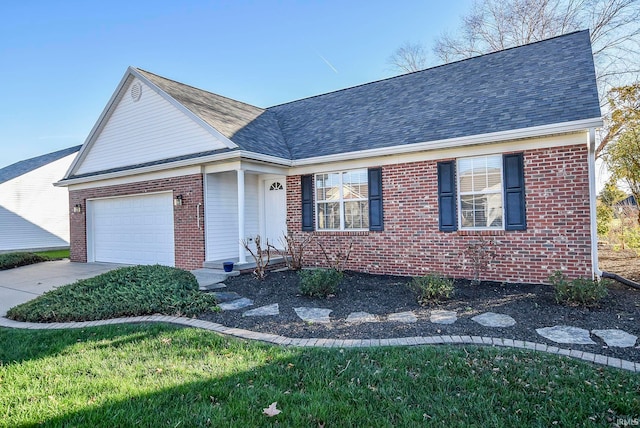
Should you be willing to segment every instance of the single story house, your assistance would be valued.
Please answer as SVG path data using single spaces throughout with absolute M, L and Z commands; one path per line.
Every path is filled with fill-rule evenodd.
M 128 69 L 63 180 L 57 184 L 69 188 L 71 217 L 71 260 L 128 263 L 158 263 L 193 269 L 220 260 L 246 261 L 248 255 L 239 241 L 258 235 L 276 244 L 285 232 L 299 239 L 312 235 L 315 241 L 305 252 L 306 265 L 327 265 L 319 244 L 331 255 L 353 248 L 345 268 L 379 274 L 418 275 L 434 272 L 459 277 L 472 277 L 474 257 L 470 250 L 480 242 L 491 243 L 493 255 L 482 279 L 515 282 L 543 282 L 557 269 L 572 277 L 588 277 L 598 273 L 595 216 L 594 134 L 602 123 L 588 31 L 579 31 L 547 40 L 262 109 L 134 68 Z
M 53 183 L 63 178 L 80 148 L 79 145 L 18 162 L 0 169 L 0 253 L 23 251 L 62 249 L 69 248 L 69 228 L 68 191 L 62 188 L 54 187 Z

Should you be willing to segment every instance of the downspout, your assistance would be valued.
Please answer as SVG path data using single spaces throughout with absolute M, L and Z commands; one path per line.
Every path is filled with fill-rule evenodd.
M 591 127 L 588 131 L 587 145 L 588 147 L 588 167 L 589 187 L 590 209 L 591 248 L 592 268 L 592 275 L 595 277 L 603 277 L 603 272 L 599 269 L 598 260 L 598 241 L 597 228 L 596 205 L 596 188 L 595 165 L 595 129 Z

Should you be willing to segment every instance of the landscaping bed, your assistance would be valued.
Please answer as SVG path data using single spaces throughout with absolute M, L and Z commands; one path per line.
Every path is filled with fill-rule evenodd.
M 476 286 L 465 280 L 457 280 L 452 298 L 441 303 L 423 306 L 417 303 L 416 296 L 406 287 L 411 278 L 346 272 L 335 296 L 324 299 L 307 297 L 300 294 L 298 273 L 292 271 L 270 272 L 264 281 L 259 281 L 247 274 L 230 278 L 225 283 L 228 287 L 223 291 L 233 291 L 254 301 L 254 305 L 245 309 L 203 314 L 199 317 L 228 326 L 298 338 L 366 339 L 444 335 L 487 336 L 529 341 L 612 356 L 633 361 L 640 361 L 640 346 L 629 348 L 609 348 L 601 339 L 591 335 L 597 345 L 556 344 L 535 333 L 537 328 L 566 325 L 587 329 L 620 329 L 640 337 L 640 291 L 612 282 L 608 283 L 609 293 L 601 302 L 599 307 L 591 308 L 556 304 L 553 288 L 547 285 L 484 282 Z M 501 328 L 485 327 L 475 322 L 471 318 L 484 312 L 492 312 L 509 315 L 517 321 L 514 326 Z M 306 322 L 301 320 L 293 310 L 298 307 L 318 307 L 332 310 L 328 324 Z M 435 324 L 430 321 L 431 310 L 457 311 L 457 321 L 451 325 Z M 244 311 L 275 303 L 279 303 L 279 316 L 243 317 Z M 367 323 L 349 323 L 345 320 L 350 313 L 361 311 L 376 315 L 381 322 Z M 387 314 L 411 311 L 418 317 L 416 323 L 386 322 Z

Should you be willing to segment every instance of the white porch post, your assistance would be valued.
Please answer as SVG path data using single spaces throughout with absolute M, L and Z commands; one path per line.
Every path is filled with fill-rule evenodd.
M 239 263 L 246 263 L 246 253 L 242 241 L 246 239 L 245 232 L 245 179 L 244 170 L 238 168 L 237 173 L 237 191 L 238 213 L 238 234 L 239 256 Z

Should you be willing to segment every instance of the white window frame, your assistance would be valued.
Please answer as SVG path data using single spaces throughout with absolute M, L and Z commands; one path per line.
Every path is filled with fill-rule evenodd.
M 456 164 L 457 216 L 459 230 L 473 231 L 474 230 L 480 231 L 485 230 L 505 230 L 505 212 L 504 189 L 504 185 L 503 158 L 502 154 L 492 154 L 486 155 L 460 158 L 456 159 Z M 493 157 L 499 159 L 500 180 L 500 191 L 479 191 L 461 192 L 460 179 L 462 174 L 460 174 L 460 161 L 463 160 L 492 158 Z M 499 194 L 501 199 L 502 221 L 501 227 L 496 226 L 492 227 L 488 226 L 480 227 L 463 226 L 462 205 L 462 196 L 471 195 L 489 195 L 491 194 Z
M 355 172 L 364 173 L 367 178 L 367 186 L 369 185 L 368 180 L 367 169 L 359 168 L 355 169 L 333 171 L 318 173 L 314 174 L 313 196 L 314 202 L 316 230 L 324 232 L 342 232 L 340 231 L 355 232 L 367 231 L 369 230 L 368 226 L 364 228 L 345 228 L 345 202 L 369 202 L 368 195 L 363 198 L 358 198 L 344 199 L 344 193 L 343 178 L 345 173 L 351 173 Z M 339 178 L 339 200 L 319 200 L 318 198 L 317 177 L 321 175 L 329 175 L 332 174 L 338 174 Z M 340 229 L 322 228 L 320 226 L 320 211 L 318 207 L 322 203 L 339 203 L 340 217 Z

